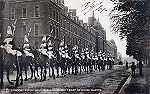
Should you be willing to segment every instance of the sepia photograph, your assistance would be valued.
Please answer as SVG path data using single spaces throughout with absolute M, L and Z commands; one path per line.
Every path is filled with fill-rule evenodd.
M 150 0 L 0 0 L 0 94 L 150 94 L 150 28 Z

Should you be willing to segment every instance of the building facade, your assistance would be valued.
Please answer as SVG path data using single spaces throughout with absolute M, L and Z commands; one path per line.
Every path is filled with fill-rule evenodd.
M 14 32 L 16 45 L 20 47 L 22 47 L 24 42 L 24 35 L 30 33 L 29 36 L 29 41 L 31 46 L 38 49 L 42 41 L 42 37 L 45 35 L 51 35 L 51 39 L 55 44 L 55 48 L 58 49 L 60 43 L 64 38 L 66 44 L 73 48 L 74 45 L 78 45 L 80 52 L 82 49 L 89 48 L 89 51 L 93 49 L 97 52 L 101 51 L 102 52 L 111 52 L 107 50 L 109 49 L 112 50 L 112 56 L 116 56 L 114 51 L 114 45 L 110 47 L 108 47 L 109 43 L 106 40 L 106 32 L 98 20 L 94 17 L 94 12 L 92 17 L 89 17 L 88 22 L 89 23 L 84 23 L 83 20 L 79 20 L 79 18 L 76 14 L 76 9 L 67 9 L 69 8 L 64 5 L 64 0 L 9 0 L 5 1 L 5 7 L 3 11 L 2 10 L 3 18 L 2 31 L 4 32 L 4 36 L 6 35 L 7 27 L 7 26 L 15 23 L 16 25 L 16 31 Z M 32 30 L 31 31 L 31 32 L 28 31 Z
M 96 19 L 94 15 L 94 11 L 92 17 L 89 17 L 88 20 L 88 24 L 91 28 L 92 26 L 92 30 L 95 31 L 96 43 L 96 47 L 95 48 L 97 52 L 101 51 L 102 52 L 106 52 L 106 42 L 107 44 L 106 39 L 106 32 L 99 21 L 99 19 Z
M 24 35 L 29 33 L 30 28 L 31 30 L 29 37 L 30 44 L 32 47 L 39 48 L 40 45 L 42 41 L 41 41 L 43 36 L 52 34 L 51 35 L 53 39 L 56 38 L 53 40 L 58 42 L 55 42 L 56 48 L 58 47 L 59 36 L 61 23 L 60 20 L 60 18 L 62 10 L 63 3 L 62 0 L 23 0 L 9 0 L 5 2 L 5 8 L 3 12 L 4 16 L 3 21 L 3 28 L 4 34 L 6 34 L 7 26 L 12 24 L 16 23 L 16 30 L 17 31 L 13 32 L 15 36 L 15 41 L 17 46 L 22 47 L 24 42 Z

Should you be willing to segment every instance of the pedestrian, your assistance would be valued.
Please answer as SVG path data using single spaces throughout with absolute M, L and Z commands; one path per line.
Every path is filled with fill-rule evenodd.
M 139 75 L 142 76 L 143 74 L 142 75 L 142 70 L 143 66 L 142 61 L 139 61 Z
M 136 67 L 135 62 L 132 62 L 131 68 L 132 72 L 132 76 L 135 76 Z
M 128 69 L 128 62 L 126 60 L 126 69 Z

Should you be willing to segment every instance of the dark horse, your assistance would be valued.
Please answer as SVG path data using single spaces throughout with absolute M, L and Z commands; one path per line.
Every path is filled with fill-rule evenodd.
M 33 77 L 33 72 L 34 74 L 33 66 L 34 58 L 30 56 L 23 55 L 22 57 L 23 59 L 22 63 L 21 68 L 24 68 L 25 74 L 25 81 L 29 80 L 28 79 L 28 75 L 27 73 L 28 71 L 28 67 L 30 67 L 31 73 L 31 80 Z
M 16 77 L 16 81 L 15 86 L 16 88 L 19 84 L 20 78 L 21 76 L 21 80 L 20 84 L 22 85 L 23 83 L 23 79 L 21 75 L 22 75 L 22 71 L 21 73 L 22 70 L 20 66 L 21 65 L 22 57 L 22 56 L 13 55 L 9 53 L 6 52 L 6 50 L 3 50 L 3 54 L 4 58 L 3 59 L 4 63 L 3 61 L 4 69 L 6 72 L 7 79 L 10 84 L 13 85 L 14 85 L 14 82 L 11 81 L 9 77 L 10 73 L 10 72 L 14 70 L 14 68 L 16 68 L 17 73 Z M 14 67 L 15 65 L 16 67 Z
M 41 69 L 41 81 L 45 81 L 46 79 L 47 69 L 46 71 L 49 61 L 49 57 L 48 56 L 41 53 L 39 54 L 40 56 L 39 55 L 40 60 L 39 58 L 39 64 L 40 62 L 39 66 Z M 44 73 L 43 75 L 43 71 L 44 69 Z M 43 77 L 44 77 L 44 78 L 43 79 Z

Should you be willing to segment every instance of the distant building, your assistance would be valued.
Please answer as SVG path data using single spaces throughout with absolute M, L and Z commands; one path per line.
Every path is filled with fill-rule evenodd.
M 106 48 L 106 53 L 108 57 L 113 57 L 114 58 L 116 63 L 117 63 L 117 57 L 118 59 L 117 55 L 118 57 L 117 52 L 117 47 L 114 40 L 109 40 L 111 41 L 107 41 Z
M 99 19 L 97 20 L 94 15 L 94 11 L 93 14 L 93 16 L 88 18 L 88 21 L 89 27 L 90 25 L 95 32 L 96 40 L 96 49 L 98 53 L 100 51 L 105 52 L 106 50 L 106 32 L 99 21 Z

